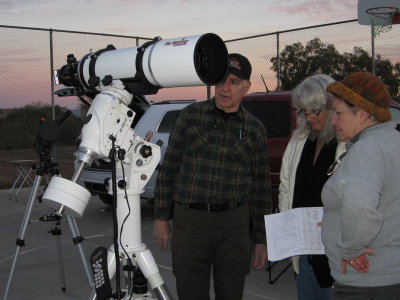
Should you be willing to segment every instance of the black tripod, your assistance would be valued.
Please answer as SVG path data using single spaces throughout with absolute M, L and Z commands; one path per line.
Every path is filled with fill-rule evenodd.
M 38 191 L 44 176 L 59 176 L 58 163 L 53 161 L 52 153 L 52 149 L 56 141 L 61 134 L 60 124 L 69 116 L 70 110 L 69 113 L 62 116 L 60 120 L 55 122 L 51 121 L 44 121 L 41 123 L 39 133 L 35 143 L 35 149 L 39 154 L 39 164 L 32 166 L 35 171 L 35 176 L 19 234 L 16 243 L 17 247 L 6 288 L 3 300 L 7 299 L 14 272 L 18 259 L 21 247 L 25 246 L 24 239 L 35 199 L 39 198 L 39 202 L 41 197 L 38 197 Z M 61 229 L 61 216 L 55 214 L 51 214 L 40 218 L 39 221 L 50 221 L 55 222 L 55 226 L 49 232 L 55 237 L 57 250 L 57 254 L 59 265 L 60 278 L 62 291 L 66 290 L 64 271 L 62 260 L 62 254 L 60 241 Z M 72 234 L 74 244 L 77 245 L 90 287 L 93 286 L 93 282 L 91 270 L 86 258 L 81 244 L 84 239 L 80 236 L 76 222 L 73 217 L 66 215 L 65 218 L 68 224 Z

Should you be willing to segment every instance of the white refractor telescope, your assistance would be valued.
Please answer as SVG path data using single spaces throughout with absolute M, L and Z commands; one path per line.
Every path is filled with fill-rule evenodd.
M 143 95 L 155 94 L 161 88 L 206 85 L 214 85 L 224 78 L 227 68 L 227 51 L 224 43 L 219 36 L 208 32 L 208 34 L 165 40 L 157 38 L 139 47 L 116 49 L 111 45 L 104 49 L 85 55 L 78 63 L 72 53 L 67 57 L 67 64 L 60 69 L 57 74 L 60 82 L 65 85 L 77 87 L 79 93 L 96 92 L 96 88 L 104 77 L 110 75 L 114 79 L 118 79 L 123 82 L 127 91 L 134 94 Z
M 144 138 L 137 136 L 131 126 L 135 113 L 129 107 L 134 95 L 155 94 L 160 88 L 205 85 L 214 85 L 223 80 L 227 72 L 227 49 L 220 37 L 211 33 L 207 34 L 166 40 L 157 38 L 139 47 L 123 49 L 116 49 L 112 46 L 86 55 L 78 62 L 73 54 L 68 55 L 67 64 L 57 71 L 59 82 L 67 86 L 75 87 L 77 95 L 86 95 L 94 97 L 85 119 L 81 134 L 82 138 L 76 157 L 76 170 L 71 180 L 58 177 L 52 178 L 42 198 L 44 202 L 56 209 L 58 214 L 65 214 L 77 217 L 82 216 L 91 195 L 86 189 L 77 183 L 83 169 L 91 165 L 94 159 L 110 160 L 110 153 L 119 153 L 115 156 L 115 179 L 109 182 L 109 194 L 115 194 L 117 199 L 118 243 L 109 247 L 107 257 L 103 257 L 105 268 L 111 279 L 116 273 L 116 260 L 121 260 L 125 265 L 129 259 L 140 269 L 152 289 L 156 292 L 159 299 L 168 300 L 172 298 L 161 277 L 157 266 L 151 253 L 142 241 L 141 234 L 140 194 L 160 161 L 160 146 L 151 142 L 151 132 Z M 138 295 L 130 288 L 128 282 L 124 299 L 141 299 L 152 295 L 146 294 Z M 95 299 L 102 288 L 92 287 L 89 299 Z M 100 259 L 95 263 L 97 272 Z M 101 255 L 93 254 L 92 257 L 101 257 Z M 93 275 L 98 277 L 102 272 Z

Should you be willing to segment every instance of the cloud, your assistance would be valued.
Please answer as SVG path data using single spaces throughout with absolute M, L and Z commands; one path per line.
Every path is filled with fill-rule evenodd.
M 284 1 L 276 0 L 218 0 L 112 0 L 20 0 L 16 1 L 6 0 L 0 0 L 0 16 L 3 24 L 21 26 L 102 33 L 110 33 L 146 37 L 160 36 L 164 38 L 171 38 L 208 32 L 215 32 L 225 39 L 230 39 L 311 25 L 352 18 L 356 15 L 356 0 L 288 0 Z
M 335 18 L 339 20 L 345 20 L 350 18 L 354 18 L 357 14 L 357 0 L 309 0 L 295 1 L 287 1 L 286 2 L 278 1 L 268 7 L 268 13 L 276 13 L 282 15 L 286 15 L 286 17 L 302 16 L 303 18 L 307 18 L 311 21 L 310 17 L 316 17 L 317 19 L 321 19 L 321 16 Z
M 0 1 L 0 11 L 7 10 L 8 10 L 12 9 L 15 5 L 15 1 Z

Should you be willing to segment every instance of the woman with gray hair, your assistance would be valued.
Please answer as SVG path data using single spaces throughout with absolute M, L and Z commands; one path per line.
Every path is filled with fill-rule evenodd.
M 332 111 L 330 109 L 332 105 L 333 97 L 326 92 L 326 87 L 335 80 L 326 74 L 318 74 L 304 79 L 293 91 L 292 98 L 293 103 L 298 109 L 298 127 L 288 144 L 283 156 L 280 174 L 279 199 L 279 211 L 283 212 L 298 207 L 322 207 L 321 191 L 324 184 L 328 178 L 327 171 L 332 163 L 336 160 L 345 149 L 344 144 L 337 142 L 335 129 L 330 123 Z M 303 255 L 292 259 L 294 269 L 297 274 L 297 291 L 299 300 L 314 300 L 330 299 L 332 280 L 328 263 L 325 255 Z

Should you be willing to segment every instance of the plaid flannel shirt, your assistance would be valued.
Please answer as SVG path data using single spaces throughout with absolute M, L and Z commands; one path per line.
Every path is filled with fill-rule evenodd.
M 170 135 L 168 145 L 157 180 L 154 203 L 155 207 L 155 215 L 157 219 L 170 220 L 173 201 L 181 203 L 200 203 L 204 204 L 239 203 L 248 202 L 251 209 L 253 229 L 256 243 L 265 243 L 265 234 L 264 215 L 271 213 L 272 206 L 268 157 L 266 149 L 266 133 L 263 124 L 244 108 L 236 114 L 225 120 L 215 107 L 214 98 L 210 101 L 198 102 L 188 106 L 181 112 Z

